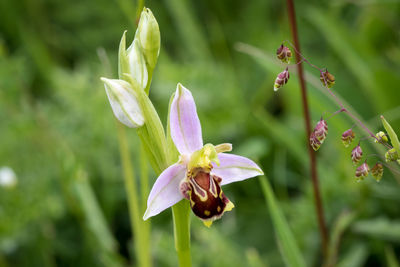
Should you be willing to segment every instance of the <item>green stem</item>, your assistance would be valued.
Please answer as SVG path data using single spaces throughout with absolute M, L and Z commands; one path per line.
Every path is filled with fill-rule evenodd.
M 130 156 L 128 142 L 127 143 L 126 133 L 123 125 L 117 122 L 119 149 L 122 162 L 124 180 L 128 201 L 129 212 L 132 232 L 135 238 L 135 252 L 139 266 L 147 267 L 151 267 L 151 261 L 150 254 L 146 247 L 141 245 L 146 237 L 144 233 L 145 232 L 143 220 L 142 222 L 141 217 L 141 213 L 139 208 L 139 204 L 137 190 L 131 158 Z
M 140 164 L 141 170 L 140 168 L 141 201 L 141 214 L 144 214 L 146 209 L 147 196 L 149 195 L 149 183 L 148 164 L 146 155 L 146 151 L 143 144 L 141 144 L 140 149 Z M 142 230 L 142 235 L 143 239 L 141 241 L 140 246 L 142 246 L 142 252 L 146 255 L 148 255 L 149 262 L 149 266 L 151 266 L 151 231 L 150 233 L 151 227 L 151 220 L 143 221 L 141 220 L 143 225 Z
M 141 143 L 140 150 L 140 167 L 141 167 L 140 171 L 140 175 L 141 195 L 141 210 L 144 214 L 146 207 L 147 198 L 149 194 L 149 182 L 148 165 L 146 153 L 146 151 L 143 143 Z
M 181 267 L 191 267 L 190 240 L 190 209 L 189 204 L 187 200 L 182 200 L 176 204 L 172 207 L 174 228 L 175 248 L 177 252 L 179 265 Z

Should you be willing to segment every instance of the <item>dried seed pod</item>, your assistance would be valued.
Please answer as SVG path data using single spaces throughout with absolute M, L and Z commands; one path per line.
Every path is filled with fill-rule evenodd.
M 399 159 L 399 155 L 396 150 L 397 149 L 393 148 L 389 150 L 385 153 L 385 158 L 387 163 L 388 162 L 397 161 Z
M 282 44 L 277 50 L 276 55 L 277 53 L 277 58 L 281 60 L 283 63 L 287 63 L 287 65 L 290 61 L 292 56 L 292 53 L 290 49 Z
M 376 135 L 375 143 L 386 143 L 388 142 L 388 138 L 386 134 L 382 131 L 379 131 Z
M 351 154 L 351 158 L 353 163 L 356 164 L 361 160 L 362 156 L 363 153 L 361 148 L 360 145 L 358 145 L 352 150 Z
M 380 181 L 383 175 L 383 166 L 382 164 L 378 162 L 378 164 L 377 162 L 371 170 L 371 173 L 372 175 L 376 180 L 378 182 Z
M 276 91 L 280 88 L 287 83 L 290 77 L 288 69 L 288 67 L 286 67 L 286 68 L 283 72 L 279 73 L 275 81 L 274 87 L 274 91 Z
M 361 181 L 362 180 L 368 175 L 369 171 L 369 167 L 367 163 L 366 162 L 362 164 L 356 169 L 355 175 L 357 182 Z
M 342 142 L 345 147 L 347 147 L 351 144 L 355 137 L 355 134 L 352 129 L 350 129 L 346 131 L 342 134 L 341 140 L 342 138 Z
M 321 118 L 314 129 L 315 136 L 321 143 L 321 145 L 324 141 L 327 135 L 328 131 L 328 126 L 326 121 Z
M 332 74 L 327 71 L 329 70 L 325 70 L 325 71 L 320 73 L 320 81 L 324 84 L 322 85 L 329 87 L 327 88 L 331 88 L 335 83 L 335 78 Z
M 322 144 L 322 142 L 315 136 L 315 132 L 313 131 L 310 136 L 310 144 L 312 148 L 313 148 L 315 152 L 316 151 L 319 149 Z

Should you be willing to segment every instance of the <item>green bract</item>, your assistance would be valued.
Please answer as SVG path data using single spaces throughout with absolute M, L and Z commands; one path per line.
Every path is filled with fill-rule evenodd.
M 381 118 L 384 127 L 390 138 L 390 140 L 394 149 L 394 152 L 398 154 L 397 155 L 393 157 L 397 159 L 400 158 L 399 152 L 400 150 L 400 142 L 396 134 L 391 126 L 385 119 L 382 115 Z M 399 161 L 398 163 L 400 164 Z

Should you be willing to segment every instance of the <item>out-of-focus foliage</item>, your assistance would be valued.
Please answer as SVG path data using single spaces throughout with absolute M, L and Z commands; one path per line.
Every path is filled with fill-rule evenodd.
M 132 240 L 118 148 L 116 125 L 99 77 L 106 75 L 108 69 L 117 70 L 116 56 L 121 33 L 127 28 L 130 41 L 135 30 L 136 3 L 128 0 L 105 1 L 28 0 L 16 1 L 0 1 L 0 166 L 10 166 L 19 180 L 14 188 L 0 187 L 0 266 L 124 266 L 134 261 Z M 272 91 L 275 77 L 284 68 L 273 55 L 282 41 L 291 39 L 284 1 L 213 1 L 165 0 L 144 2 L 152 10 L 160 26 L 162 47 L 159 62 L 154 74 L 150 96 L 165 124 L 169 98 L 179 81 L 190 89 L 195 97 L 205 140 L 215 144 L 228 141 L 234 144 L 233 152 L 258 160 L 269 178 L 282 210 L 288 221 L 307 266 L 320 266 L 321 248 L 308 169 L 307 149 L 297 78 L 293 70 L 289 83 L 276 94 Z M 400 7 L 399 1 L 296 1 L 302 53 L 310 60 L 321 67 L 326 67 L 337 77 L 333 90 L 376 132 L 383 129 L 378 115 L 382 113 L 399 135 L 400 127 L 399 89 L 400 53 L 399 41 Z M 328 119 L 329 133 L 318 154 L 318 167 L 322 196 L 329 228 L 340 241 L 335 249 L 338 266 L 365 266 L 398 265 L 400 250 L 399 217 L 400 179 L 387 169 L 379 184 L 370 177 L 356 184 L 350 156 L 351 146 L 344 149 L 339 136 L 355 124 L 343 114 Z M 192 221 L 192 251 L 194 266 L 283 266 L 285 261 L 280 253 L 273 227 L 257 178 L 242 183 L 226 186 L 224 191 L 237 207 L 207 230 L 195 217 Z M 153 260 L 156 266 L 177 266 L 173 243 L 171 212 L 167 211 L 152 219 L 152 244 Z M 326 112 L 335 112 L 338 108 L 323 91 L 316 70 L 306 67 L 313 124 Z M 134 166 L 139 164 L 139 143 L 134 131 L 128 131 Z M 344 211 L 353 213 L 352 223 L 335 231 L 335 223 Z M 364 154 L 378 153 L 383 156 L 385 151 L 368 141 L 362 141 Z M 110 67 L 100 63 L 98 49 L 105 49 L 110 60 Z M 355 127 L 356 134 L 361 138 L 367 134 Z M 156 179 L 152 173 L 150 184 Z

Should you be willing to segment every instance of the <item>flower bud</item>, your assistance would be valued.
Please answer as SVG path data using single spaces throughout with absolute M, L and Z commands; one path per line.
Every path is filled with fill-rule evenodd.
M 280 88 L 287 83 L 290 76 L 289 74 L 288 67 L 283 71 L 284 72 L 279 73 L 275 81 L 274 87 L 274 91 L 276 91 Z
M 369 167 L 367 163 L 364 163 L 360 165 L 356 170 L 355 175 L 357 182 L 361 181 L 362 180 L 368 175 L 369 171 Z
M 342 138 L 342 142 L 345 147 L 347 147 L 351 144 L 355 137 L 355 134 L 352 129 L 350 129 L 346 131 L 342 134 L 341 140 Z
M 100 78 L 104 83 L 106 92 L 112 108 L 114 114 L 119 121 L 129 127 L 134 128 L 141 127 L 144 123 L 144 117 L 136 96 L 136 94 L 129 83 L 123 80 Z
M 144 8 L 141 14 L 139 23 L 138 28 L 136 32 L 135 39 L 137 38 L 140 46 L 143 52 L 144 57 L 148 65 L 153 70 L 157 61 L 160 49 L 160 35 L 159 26 L 155 18 L 149 8 Z
M 389 150 L 385 153 L 385 158 L 387 163 L 388 162 L 397 161 L 399 159 L 399 155 L 396 150 L 397 149 L 393 148 Z
M 361 160 L 362 156 L 363 153 L 361 148 L 360 145 L 358 145 L 352 150 L 351 154 L 351 158 L 353 163 L 356 164 Z
M 324 84 L 322 85 L 329 87 L 327 88 L 331 88 L 335 83 L 335 77 L 330 73 L 329 73 L 327 69 L 326 71 L 320 73 L 320 81 Z
M 378 182 L 380 181 L 383 175 L 383 166 L 382 164 L 378 162 L 378 164 L 377 162 L 371 170 L 371 173 L 372 175 L 376 180 Z
M 328 131 L 328 126 L 326 121 L 321 118 L 314 129 L 315 136 L 321 143 L 321 145 L 324 141 L 327 135 Z
M 322 142 L 315 136 L 315 132 L 313 131 L 310 136 L 310 139 L 309 137 L 311 147 L 316 151 L 319 149 L 322 144 Z
M 290 61 L 292 56 L 292 53 L 290 49 L 282 44 L 277 50 L 276 54 L 277 54 L 278 59 L 280 59 L 283 63 L 287 63 L 287 65 Z
M 143 89 L 145 89 L 147 85 L 148 79 L 148 73 L 144 56 L 138 44 L 138 40 L 135 39 L 127 50 L 127 54 L 129 67 L 129 72 L 133 79 L 135 79 Z
M 386 134 L 382 131 L 379 131 L 376 135 L 375 143 L 386 143 L 388 142 L 388 138 Z

